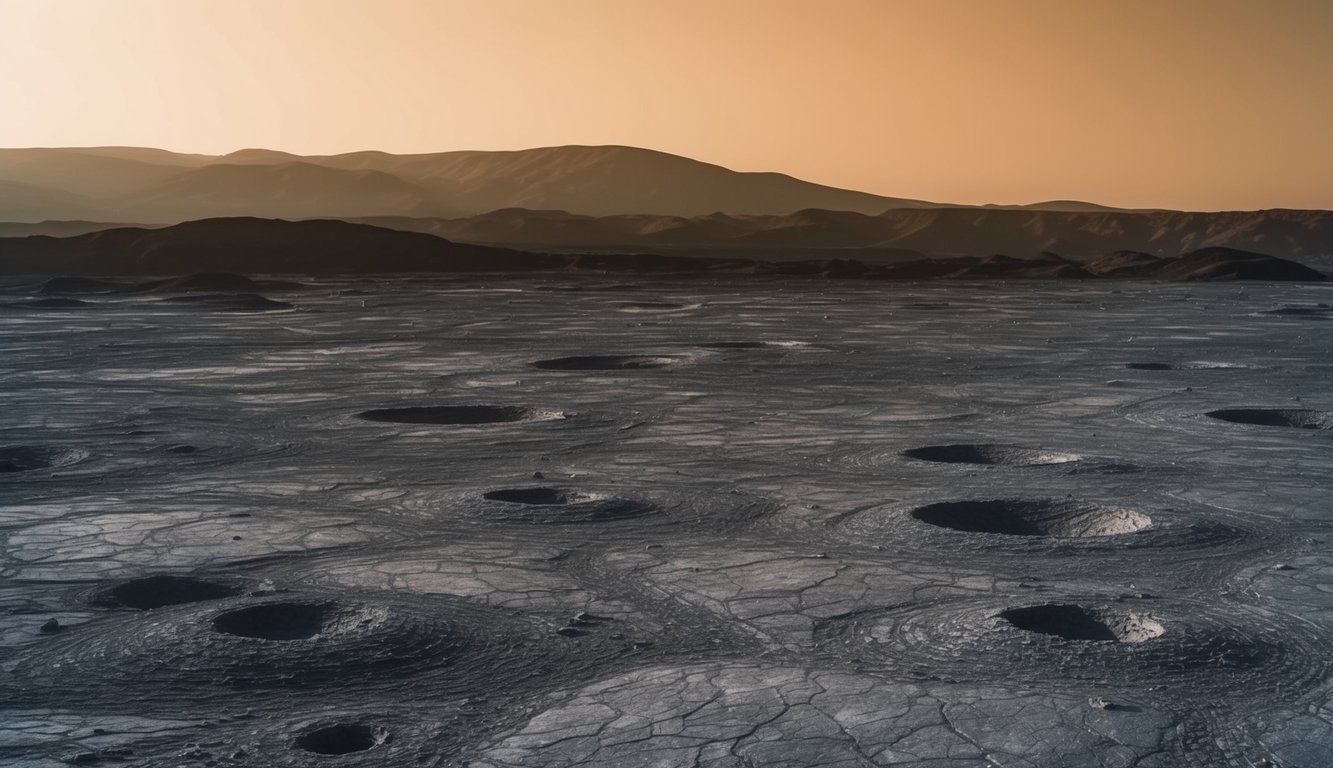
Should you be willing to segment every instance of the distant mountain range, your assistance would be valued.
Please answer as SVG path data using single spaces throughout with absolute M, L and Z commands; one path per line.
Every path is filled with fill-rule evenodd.
M 1077 201 L 1054 201 L 1026 206 L 961 206 L 882 196 L 818 185 L 775 173 L 744 173 L 661 152 L 620 146 L 566 146 L 502 152 L 469 151 L 408 155 L 366 152 L 310 157 L 254 148 L 216 157 L 131 147 L 0 149 L 0 236 L 44 235 L 69 236 L 125 225 L 156 226 L 221 216 L 296 219 L 341 219 L 436 235 L 458 242 L 534 250 L 713 254 L 726 257 L 773 259 L 854 258 L 878 264 L 920 257 L 1008 255 L 1031 258 L 1047 252 L 1082 260 L 1125 249 L 1164 257 L 1212 246 L 1263 252 L 1310 263 L 1333 263 L 1333 212 L 1285 210 L 1203 213 L 1156 210 L 1130 211 Z
M 301 156 L 256 148 L 219 156 L 181 154 L 152 149 L 119 147 L 0 149 L 0 222 L 31 222 L 74 219 L 165 224 L 226 214 L 281 218 L 376 216 L 451 217 L 472 215 L 503 208 L 560 209 L 583 215 L 649 214 L 695 216 L 719 212 L 734 214 L 784 214 L 811 207 L 879 214 L 888 208 L 921 207 L 930 204 L 818 185 L 778 173 L 745 173 L 665 153 L 622 146 L 567 146 L 514 151 L 467 151 L 410 155 L 364 152 L 325 156 Z

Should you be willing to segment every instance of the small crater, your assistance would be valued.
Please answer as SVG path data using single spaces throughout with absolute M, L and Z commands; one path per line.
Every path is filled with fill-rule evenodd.
M 99 603 L 103 604 L 116 605 L 139 610 L 147 610 L 174 605 L 211 600 L 216 600 L 238 595 L 241 590 L 234 586 L 196 578 L 167 575 L 158 575 L 133 580 L 108 589 Z
M 493 490 L 481 495 L 484 500 L 501 503 L 487 508 L 486 515 L 491 519 L 513 522 L 551 524 L 568 524 L 615 521 L 638 517 L 659 511 L 654 504 L 643 501 L 555 487 L 525 487 Z
M 698 344 L 697 346 L 710 349 L 733 350 L 754 349 L 763 348 L 770 345 L 768 343 L 760 341 L 718 341 L 716 342 L 706 342 Z
M 550 370 L 630 370 L 660 368 L 675 363 L 675 358 L 662 356 L 635 356 L 597 355 L 595 356 L 577 356 L 542 360 L 531 363 L 536 368 Z
M 931 462 L 958 463 L 986 465 L 1029 466 L 1060 464 L 1074 462 L 1080 459 L 1078 455 L 1000 444 L 953 444 L 917 448 L 904 451 L 903 456 Z
M 618 305 L 618 308 L 624 311 L 667 311 L 683 309 L 684 305 L 672 302 L 650 301 L 641 301 L 637 302 L 624 302 Z
M 1013 626 L 1024 631 L 1049 635 L 1072 641 L 1112 642 L 1133 644 L 1142 643 L 1162 635 L 1165 631 L 1161 624 L 1146 616 L 1129 612 L 1116 612 L 1067 604 L 1048 604 L 1003 610 L 998 616 Z
M 1326 304 L 1321 303 L 1316 305 L 1296 306 L 1289 306 L 1265 311 L 1264 314 L 1284 316 L 1311 317 L 1324 318 L 1333 317 L 1333 308 Z
M 338 724 L 312 731 L 297 738 L 294 743 L 296 747 L 308 752 L 324 755 L 341 755 L 366 751 L 387 741 L 387 734 L 383 729 L 361 724 Z
M 1083 502 L 1051 499 L 1002 499 L 936 503 L 918 508 L 909 513 L 917 520 L 938 527 L 967 532 L 1025 536 L 1042 536 L 1056 538 L 1087 538 L 1131 533 L 1151 527 L 1151 518 L 1141 513 Z
M 1278 409 L 1245 408 L 1241 409 L 1225 409 L 1210 411 L 1206 415 L 1214 419 L 1235 423 L 1252 425 L 1323 430 L 1333 429 L 1333 412 L 1308 409 Z
M 84 457 L 81 453 L 74 451 L 51 449 L 32 446 L 0 446 L 0 473 L 12 473 L 60 467 L 75 463 Z
M 223 633 L 243 637 L 280 641 L 289 641 L 309 639 L 323 632 L 332 612 L 327 605 L 304 603 L 268 603 L 222 613 L 213 619 L 213 629 Z
M 556 488 L 544 487 L 522 488 L 504 489 L 487 492 L 482 496 L 488 500 L 530 505 L 563 505 L 583 501 L 592 500 L 592 496 Z
M 518 406 L 472 405 L 468 406 L 432 406 L 378 409 L 361 412 L 358 417 L 367 421 L 408 424 L 467 425 L 518 422 L 532 419 L 533 414 L 530 409 Z
M 1227 370 L 1242 369 L 1250 367 L 1242 364 L 1222 362 L 1198 361 L 1174 363 L 1160 362 L 1136 362 L 1128 363 L 1124 367 L 1128 369 L 1150 371 L 1208 370 Z
M 200 294 L 172 297 L 158 300 L 158 303 L 196 307 L 207 310 L 229 312 L 265 312 L 290 310 L 294 308 L 290 303 L 268 299 L 262 295 L 246 293 L 236 294 Z

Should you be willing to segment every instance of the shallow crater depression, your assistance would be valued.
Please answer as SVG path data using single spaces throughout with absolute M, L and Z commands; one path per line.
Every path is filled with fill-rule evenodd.
M 1227 422 L 1250 425 L 1325 430 L 1333 429 L 1333 412 L 1310 409 L 1242 408 L 1213 410 L 1205 414 L 1211 418 Z
M 1134 362 L 1128 363 L 1124 367 L 1131 370 L 1158 371 L 1205 370 L 1239 370 L 1248 369 L 1253 367 L 1245 364 L 1222 362 L 1198 361 L 1176 363 L 1149 361 L 1147 362 Z
M 1040 605 L 1016 595 L 931 600 L 875 611 L 838 616 L 821 622 L 816 629 L 816 643 L 833 649 L 858 648 L 858 656 L 873 669 L 931 679 L 959 676 L 973 681 L 1020 682 L 1087 681 L 1116 686 L 1182 686 L 1193 694 L 1247 695 L 1249 703 L 1284 700 L 1323 684 L 1328 666 L 1320 632 L 1295 619 L 1219 599 L 1180 600 L 1087 593 L 1065 593 Z
M 375 409 L 357 413 L 358 418 L 374 422 L 428 425 L 473 425 L 543 420 L 543 414 L 523 406 L 478 405 L 458 406 L 425 406 Z
M 9 473 L 17 473 L 35 470 L 57 468 L 73 464 L 85 458 L 86 454 L 80 451 L 20 445 L 18 446 L 0 446 L 0 474 Z
M 1147 616 L 1130 612 L 1119 612 L 1068 604 L 1045 604 L 1001 611 L 998 616 L 1020 630 L 1059 637 L 1065 640 L 1140 643 L 1161 636 L 1165 631 L 1161 624 Z
M 140 610 L 149 610 L 167 606 L 229 598 L 240 594 L 240 588 L 234 585 L 192 577 L 168 575 L 155 575 L 125 582 L 102 592 L 95 602 L 102 605 L 118 606 Z
M 594 355 L 590 356 L 577 356 L 537 360 L 530 365 L 539 369 L 550 370 L 588 371 L 605 370 L 629 370 L 652 369 L 666 367 L 676 362 L 676 358 L 665 356 L 637 355 Z
M 1089 538 L 1131 533 L 1149 528 L 1153 522 L 1147 515 L 1129 510 L 1078 501 L 1050 499 L 996 499 L 945 502 L 919 507 L 909 513 L 914 519 L 933 526 L 965 532 L 1060 538 Z
M 546 486 L 542 487 L 518 487 L 493 490 L 481 494 L 485 503 L 479 513 L 489 518 L 509 522 L 523 522 L 549 524 L 605 522 L 641 517 L 658 511 L 658 507 L 650 502 L 567 488 Z
M 322 633 L 336 620 L 336 611 L 329 604 L 309 603 L 267 603 L 218 614 L 213 620 L 211 625 L 218 632 L 241 637 L 280 641 L 306 640 Z
M 294 742 L 295 747 L 308 752 L 323 755 L 342 755 L 367 751 L 387 741 L 388 733 L 385 729 L 363 724 L 338 724 L 319 728 L 299 736 Z
M 1079 461 L 1081 457 L 1075 454 L 1050 451 L 1003 444 L 950 444 L 944 445 L 926 446 L 903 451 L 904 456 L 930 462 L 1009 466 L 1035 466 L 1063 464 Z
M 531 670 L 562 665 L 563 644 L 550 643 L 545 625 L 440 594 L 421 599 L 366 602 L 361 598 L 348 599 L 288 593 L 281 599 L 238 598 L 217 603 L 197 603 L 101 619 L 33 651 L 14 673 L 32 697 L 51 696 L 53 691 L 76 691 L 87 700 L 114 696 L 127 685 L 150 686 L 158 699 L 199 698 L 201 688 L 223 695 L 230 691 L 272 687 L 315 687 L 357 680 L 370 687 L 392 684 L 403 676 L 427 678 L 442 692 L 475 689 L 482 679 L 520 684 Z

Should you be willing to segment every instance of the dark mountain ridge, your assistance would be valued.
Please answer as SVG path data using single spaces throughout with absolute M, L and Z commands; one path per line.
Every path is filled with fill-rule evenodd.
M 1164 256 L 1215 246 L 1258 251 L 1303 261 L 1333 254 L 1333 212 L 1291 210 L 1203 213 L 1158 211 L 1144 212 L 1080 212 L 991 209 L 935 208 L 892 210 L 873 216 L 844 211 L 804 210 L 785 215 L 673 217 L 644 215 L 589 217 L 559 211 L 501 210 L 475 216 L 449 219 L 361 218 L 355 220 L 382 226 L 437 234 L 455 241 L 562 250 L 600 248 L 643 249 L 664 252 L 704 248 L 717 251 L 778 250 L 885 249 L 936 256 L 980 256 L 998 252 L 1029 258 L 1050 251 L 1083 260 L 1122 249 Z
M 127 275 L 152 276 L 200 273 L 323 274 L 571 271 L 588 272 L 758 274 L 873 279 L 1086 279 L 1100 276 L 1173 280 L 1278 280 L 1323 281 L 1325 276 L 1300 264 L 1258 253 L 1222 248 L 1202 249 L 1177 258 L 1160 258 L 1147 254 L 1114 254 L 1102 262 L 1079 263 L 1049 252 L 1031 260 L 1002 255 L 907 260 L 891 264 L 874 264 L 847 258 L 778 261 L 677 254 L 551 254 L 456 243 L 431 235 L 334 220 L 287 221 L 249 218 L 224 218 L 189 222 L 159 229 L 119 228 L 64 238 L 40 236 L 0 239 L 0 273 L 24 275 L 107 276 Z M 201 282 L 218 289 L 249 285 L 213 274 Z

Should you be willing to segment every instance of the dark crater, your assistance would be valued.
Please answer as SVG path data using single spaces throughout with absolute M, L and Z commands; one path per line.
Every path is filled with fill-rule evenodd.
M 547 370 L 630 370 L 660 368 L 667 366 L 675 362 L 674 358 L 662 356 L 651 356 L 631 355 L 627 356 L 611 355 L 597 355 L 593 356 L 577 356 L 542 360 L 531 363 L 534 367 Z
M 240 588 L 233 585 L 205 580 L 193 577 L 166 575 L 156 575 L 126 582 L 106 590 L 95 602 L 101 605 L 118 606 L 140 610 L 148 610 L 174 605 L 233 597 L 240 594 Z
M 50 298 L 33 299 L 5 304 L 3 308 L 21 310 L 53 310 L 82 309 L 95 306 L 93 303 L 73 298 L 48 297 Z
M 387 733 L 382 729 L 362 724 L 338 724 L 317 729 L 298 737 L 294 743 L 295 747 L 311 753 L 326 755 L 341 755 L 366 751 L 386 741 Z
M 1126 369 L 1150 371 L 1206 370 L 1222 370 L 1241 369 L 1249 366 L 1222 362 L 1185 362 L 1179 363 L 1157 362 L 1132 362 L 1125 365 Z
M 999 612 L 999 617 L 1020 630 L 1058 637 L 1065 640 L 1128 643 L 1142 643 L 1162 635 L 1164 630 L 1161 624 L 1149 617 L 1131 612 L 1118 612 L 1069 604 L 1047 604 L 1035 606 L 1009 609 Z
M 619 309 L 632 311 L 664 311 L 682 309 L 684 305 L 671 302 L 647 301 L 642 301 L 638 302 L 625 302 L 618 305 Z
M 258 294 L 240 293 L 238 294 L 194 294 L 160 299 L 160 303 L 190 306 L 212 311 L 239 312 L 258 312 L 291 310 L 294 306 L 290 303 L 269 299 Z
M 530 420 L 534 414 L 530 409 L 519 406 L 469 405 L 465 406 L 431 406 L 378 409 L 361 412 L 358 417 L 367 421 L 408 424 L 469 425 L 516 422 Z
M 563 505 L 581 500 L 579 494 L 556 488 L 523 488 L 496 490 L 485 493 L 483 497 L 489 500 L 532 505 Z
M 524 487 L 494 490 L 484 493 L 482 498 L 489 503 L 482 514 L 490 518 L 513 522 L 549 524 L 607 522 L 638 517 L 657 512 L 659 507 L 648 502 L 605 495 L 584 491 L 553 487 Z
M 1289 306 L 1265 311 L 1264 314 L 1286 316 L 1328 318 L 1333 317 L 1333 307 L 1326 304 L 1321 303 L 1313 306 Z
M 769 346 L 768 342 L 756 341 L 718 341 L 699 343 L 697 346 L 710 349 L 733 350 L 755 349 L 762 348 Z
M 928 446 L 903 451 L 903 456 L 931 462 L 958 463 L 986 465 L 1029 466 L 1060 464 L 1078 461 L 1080 457 L 1076 455 L 1003 444 L 954 444 L 950 445 Z
M 1333 429 L 1333 412 L 1308 409 L 1281 409 L 1243 408 L 1241 409 L 1223 409 L 1211 411 L 1205 414 L 1211 418 L 1234 423 L 1263 426 L 1297 428 L 1323 430 Z
M 936 503 L 915 509 L 910 512 L 913 518 L 931 525 L 965 532 L 1061 538 L 1081 538 L 1125 534 L 1149 528 L 1153 522 L 1148 516 L 1128 510 L 1075 501 L 1051 499 L 999 499 Z
M 13 473 L 62 467 L 72 464 L 84 458 L 84 454 L 78 451 L 46 448 L 33 446 L 0 446 L 0 473 Z
M 214 630 L 227 634 L 244 637 L 278 641 L 289 641 L 309 639 L 323 633 L 337 615 L 332 605 L 313 603 L 284 603 L 267 603 L 226 612 L 215 617 L 212 622 Z

